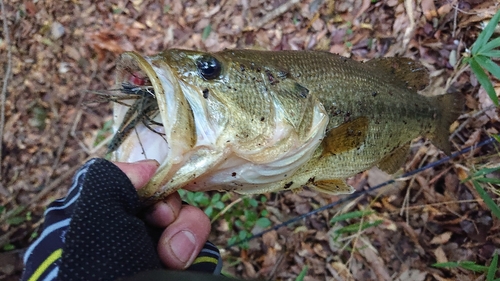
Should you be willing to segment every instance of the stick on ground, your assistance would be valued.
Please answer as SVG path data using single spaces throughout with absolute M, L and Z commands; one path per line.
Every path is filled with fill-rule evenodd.
M 3 139 L 3 135 L 5 120 L 5 107 L 7 88 L 9 79 L 11 74 L 12 56 L 10 38 L 9 30 L 8 26 L 6 13 L 4 5 L 3 0 L 0 0 L 1 14 L 2 12 L 3 28 L 4 38 L 7 48 L 7 65 L 5 73 L 4 78 L 2 89 L 0 97 L 0 163 L 2 158 L 3 160 L 2 153 Z M 2 180 L 2 165 L 0 164 L 0 185 L 2 185 L 1 178 Z

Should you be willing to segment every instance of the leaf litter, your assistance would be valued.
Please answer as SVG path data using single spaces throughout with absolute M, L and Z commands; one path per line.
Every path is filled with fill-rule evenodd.
M 115 60 L 121 52 L 131 50 L 150 55 L 172 47 L 215 51 L 230 48 L 250 48 L 268 50 L 325 50 L 361 60 L 385 56 L 405 56 L 418 59 L 430 70 L 432 81 L 427 94 L 442 94 L 446 89 L 466 95 L 466 110 L 456 124 L 452 141 L 457 149 L 472 145 L 500 131 L 498 111 L 469 70 L 457 73 L 457 63 L 499 7 L 494 0 L 418 0 L 414 1 L 382 0 L 296 1 L 288 0 L 112 1 L 13 1 L 4 2 L 12 49 L 12 76 L 8 83 L 2 151 L 0 197 L 0 280 L 17 280 L 22 272 L 21 255 L 39 231 L 45 206 L 55 199 L 64 196 L 75 169 L 91 157 L 102 157 L 107 147 L 96 140 L 109 138 L 110 132 L 102 129 L 111 119 L 111 104 L 82 104 L 83 93 L 113 89 Z M 305 271 L 304 280 L 484 280 L 485 275 L 457 268 L 438 268 L 430 266 L 436 262 L 471 261 L 487 266 L 500 246 L 500 221 L 492 215 L 471 182 L 462 182 L 475 168 L 499 162 L 498 146 L 492 144 L 476 149 L 449 162 L 393 184 L 381 191 L 355 200 L 340 208 L 328 210 L 250 241 L 247 248 L 236 246 L 224 251 L 225 273 L 246 278 L 293 280 Z M 337 200 L 340 196 L 327 196 L 304 190 L 298 193 L 286 192 L 265 195 L 266 202 L 255 207 L 255 213 L 266 209 L 270 222 L 276 224 Z M 404 170 L 410 171 L 443 157 L 428 141 L 416 140 Z M 233 219 L 221 217 L 213 224 L 211 240 L 224 249 L 230 238 L 238 234 Z M 388 176 L 375 168 L 350 179 L 349 183 L 360 190 L 384 181 Z M 331 223 L 331 219 L 340 214 L 371 210 L 367 215 Z M 1 39 L 0 53 L 7 54 L 6 41 Z M 7 56 L 1 55 L 0 64 L 7 65 Z M 497 80 L 492 80 L 498 94 L 500 87 Z M 242 200 L 235 193 L 231 200 Z M 4 78 L 5 70 L 2 66 L 0 76 Z

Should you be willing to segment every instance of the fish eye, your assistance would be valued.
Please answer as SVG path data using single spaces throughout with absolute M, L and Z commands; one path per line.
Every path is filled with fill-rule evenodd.
M 197 59 L 196 64 L 199 72 L 203 78 L 207 80 L 211 80 L 219 77 L 219 76 L 221 72 L 221 64 L 215 57 L 207 55 L 206 55 Z

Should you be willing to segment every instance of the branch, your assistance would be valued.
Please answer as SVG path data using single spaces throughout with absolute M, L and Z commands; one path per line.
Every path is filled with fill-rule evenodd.
M 0 157 L 0 180 L 2 177 L 2 169 L 1 160 L 3 159 L 2 155 L 3 137 L 4 128 L 5 120 L 5 106 L 8 81 L 9 77 L 10 79 L 11 71 L 12 57 L 10 39 L 6 13 L 4 5 L 3 0 L 0 0 L 1 11 L 3 19 L 3 26 L 4 36 L 8 52 L 7 57 L 7 66 L 4 78 L 3 85 L 0 97 Z

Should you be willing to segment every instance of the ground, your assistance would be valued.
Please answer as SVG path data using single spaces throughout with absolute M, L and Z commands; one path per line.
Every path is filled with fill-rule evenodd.
M 498 112 L 469 69 L 457 74 L 457 61 L 463 57 L 482 29 L 499 7 L 495 0 L 414 0 L 337 0 L 283 0 L 113 1 L 3 1 L 7 26 L 0 27 L 0 78 L 7 85 L 1 148 L 0 195 L 0 280 L 17 280 L 22 270 L 21 254 L 33 240 L 42 222 L 43 209 L 51 200 L 64 196 L 74 171 L 90 157 L 103 157 L 105 149 L 101 142 L 110 134 L 105 128 L 111 118 L 111 104 L 96 102 L 92 91 L 113 89 L 115 61 L 120 52 L 134 50 L 146 55 L 174 47 L 211 51 L 233 48 L 254 48 L 266 50 L 324 50 L 361 60 L 387 56 L 404 56 L 420 60 L 430 71 L 432 79 L 428 94 L 454 92 L 465 96 L 464 113 L 451 128 L 454 132 L 451 140 L 455 151 L 477 143 L 500 131 Z M 500 220 L 494 217 L 469 182 L 461 182 L 470 171 L 499 162 L 498 146 L 489 144 L 349 202 L 339 207 L 328 209 L 250 241 L 246 247 L 232 247 L 223 251 L 226 273 L 246 278 L 293 280 L 303 271 L 305 280 L 484 280 L 485 275 L 467 270 L 432 267 L 433 263 L 465 260 L 488 266 L 494 252 L 500 248 Z M 264 214 L 275 225 L 342 198 L 323 195 L 305 190 L 264 195 L 266 202 L 255 206 L 255 213 Z M 414 141 L 411 154 L 403 169 L 409 172 L 445 156 L 424 139 Z M 224 249 L 236 231 L 228 217 L 214 221 L 211 240 Z M 391 178 L 373 168 L 353 178 L 348 182 L 360 191 Z M 337 215 L 367 210 L 361 221 L 372 223 L 373 227 L 346 233 L 338 230 L 361 220 L 356 218 L 335 223 L 329 221 Z M 227 199 L 242 202 L 238 195 L 228 194 Z M 500 84 L 492 80 L 498 93 Z

